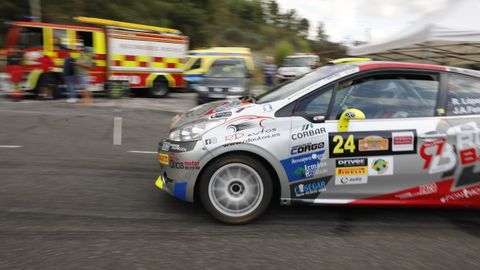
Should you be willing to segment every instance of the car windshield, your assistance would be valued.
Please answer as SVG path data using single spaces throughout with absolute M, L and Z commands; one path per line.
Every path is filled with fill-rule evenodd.
M 221 77 L 240 78 L 245 77 L 246 69 L 244 64 L 240 63 L 214 63 L 207 74 L 208 77 Z
M 303 76 L 296 80 L 287 82 L 276 87 L 264 93 L 259 95 L 255 98 L 257 103 L 264 103 L 276 101 L 283 99 L 308 86 L 318 81 L 331 76 L 339 72 L 347 70 L 356 66 L 349 64 L 342 64 L 340 65 L 327 65 L 317 69 Z
M 312 65 L 315 61 L 315 58 L 311 57 L 286 57 L 282 64 L 282 67 L 308 67 Z

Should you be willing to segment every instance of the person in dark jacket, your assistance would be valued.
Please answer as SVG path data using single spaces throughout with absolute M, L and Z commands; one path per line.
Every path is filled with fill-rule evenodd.
M 75 66 L 75 61 L 72 57 L 71 54 L 72 50 L 68 48 L 68 55 L 64 58 L 63 71 L 64 80 L 67 88 L 68 93 L 68 97 L 67 102 L 70 103 L 75 103 L 79 100 L 76 97 L 76 91 L 75 87 L 76 85 Z

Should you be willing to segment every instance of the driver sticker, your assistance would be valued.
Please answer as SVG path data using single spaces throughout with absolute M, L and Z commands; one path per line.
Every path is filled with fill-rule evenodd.
M 354 132 L 335 132 L 329 133 L 329 154 L 331 158 L 353 157 L 362 156 L 377 156 L 388 155 L 411 154 L 415 154 L 417 142 L 415 130 L 400 130 L 398 131 L 376 131 Z

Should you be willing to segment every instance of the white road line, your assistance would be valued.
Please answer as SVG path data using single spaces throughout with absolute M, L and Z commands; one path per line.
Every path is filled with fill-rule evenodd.
M 113 136 L 113 145 L 121 145 L 122 143 L 122 117 L 114 117 Z
M 153 151 L 143 151 L 131 150 L 126 152 L 132 153 L 147 154 L 157 154 L 157 152 Z
M 21 145 L 0 145 L 0 148 L 20 148 L 24 146 Z

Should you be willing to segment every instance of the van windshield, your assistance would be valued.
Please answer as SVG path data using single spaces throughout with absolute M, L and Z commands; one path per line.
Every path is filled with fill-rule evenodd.
M 312 57 L 289 57 L 285 58 L 281 66 L 284 67 L 308 67 L 315 63 L 316 59 Z
M 219 77 L 240 78 L 244 78 L 246 75 L 246 66 L 240 63 L 216 63 L 211 66 L 211 67 L 208 73 L 207 74 L 208 77 Z
M 260 103 L 259 104 L 277 101 L 286 98 L 291 95 L 321 80 L 331 76 L 339 72 L 351 69 L 355 67 L 355 65 L 349 64 L 342 64 L 340 65 L 328 65 L 324 66 L 304 75 L 297 80 L 289 81 L 274 88 L 266 92 L 255 97 L 256 103 Z

